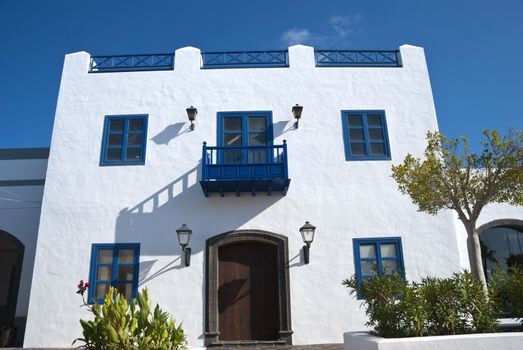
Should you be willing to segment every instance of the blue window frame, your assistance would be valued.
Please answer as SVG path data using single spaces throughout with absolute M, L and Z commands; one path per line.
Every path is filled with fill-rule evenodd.
M 106 116 L 104 126 L 101 157 L 100 165 L 143 165 L 145 162 L 146 144 L 147 128 L 147 115 L 118 115 L 114 116 Z
M 117 244 L 93 244 L 92 247 L 90 271 L 89 279 L 91 286 L 88 290 L 88 299 L 89 303 L 97 302 L 103 303 L 105 296 L 111 286 L 115 288 L 128 299 L 135 298 L 137 293 L 138 285 L 139 263 L 139 255 L 140 245 L 137 243 L 121 243 Z
M 371 238 L 353 239 L 355 270 L 359 283 L 376 276 L 391 273 L 397 273 L 404 274 L 404 268 L 401 237 L 387 237 L 385 238 Z
M 346 160 L 390 160 L 391 156 L 385 114 L 385 112 L 380 110 L 374 110 L 370 111 L 342 111 L 342 122 L 344 138 Z
M 266 146 L 273 146 L 272 113 L 269 111 L 256 111 L 254 112 L 218 112 L 218 127 L 217 144 L 221 147 L 231 147 L 231 150 L 225 150 L 219 154 L 219 159 L 222 164 L 243 164 L 264 163 L 271 162 L 270 152 Z

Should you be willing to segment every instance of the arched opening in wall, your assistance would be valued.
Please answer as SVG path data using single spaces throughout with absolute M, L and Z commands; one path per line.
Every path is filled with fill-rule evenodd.
M 4 231 L 0 230 L 0 329 L 5 326 L 14 324 L 20 279 L 22 267 L 24 250 L 24 245 L 16 238 L 12 235 Z
M 260 341 L 269 344 L 292 345 L 291 330 L 288 270 L 286 266 L 288 259 L 287 237 L 278 234 L 256 230 L 242 230 L 228 232 L 208 239 L 206 253 L 206 289 L 205 346 L 245 343 L 259 344 Z
M 523 269 L 523 221 L 512 219 L 495 220 L 478 228 L 479 233 L 484 271 L 487 279 L 492 275 L 492 271 L 498 267 L 507 272 L 510 266 L 517 266 Z

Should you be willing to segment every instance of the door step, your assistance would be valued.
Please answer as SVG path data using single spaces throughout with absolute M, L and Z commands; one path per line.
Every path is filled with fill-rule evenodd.
M 246 340 L 244 341 L 223 341 L 213 342 L 208 345 L 208 347 L 219 348 L 225 350 L 230 349 L 239 350 L 239 348 L 265 348 L 270 349 L 268 348 L 287 349 L 291 347 L 285 343 L 287 342 L 281 340 L 269 341 L 262 341 Z

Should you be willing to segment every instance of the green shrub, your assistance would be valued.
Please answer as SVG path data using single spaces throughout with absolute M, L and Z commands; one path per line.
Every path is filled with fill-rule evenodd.
M 498 268 L 493 271 L 490 284 L 493 295 L 503 304 L 508 312 L 510 317 L 521 319 L 522 327 L 523 330 L 523 270 L 518 266 L 514 265 L 509 268 L 508 272 L 502 270 Z
M 111 288 L 102 305 L 96 303 L 88 309 L 94 316 L 94 320 L 80 320 L 83 331 L 83 337 L 75 340 L 84 343 L 83 348 L 90 350 L 158 350 L 185 349 L 186 338 L 181 324 L 177 326 L 167 312 L 162 311 L 157 304 L 152 312 L 147 289 L 142 290 L 137 296 L 136 300 L 127 301 L 123 295 L 117 293 L 116 289 Z
M 496 330 L 499 305 L 496 298 L 487 298 L 484 293 L 480 282 L 470 273 L 466 271 L 446 279 L 426 278 L 419 283 L 409 283 L 399 274 L 383 275 L 359 283 L 355 275 L 342 283 L 351 290 L 351 294 L 356 293 L 363 297 L 368 321 L 366 325 L 372 328 L 377 335 L 385 337 L 402 337 L 492 332 Z

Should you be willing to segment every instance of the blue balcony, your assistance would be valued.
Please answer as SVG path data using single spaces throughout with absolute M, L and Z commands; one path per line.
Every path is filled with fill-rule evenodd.
M 237 197 L 243 192 L 247 192 L 254 196 L 259 192 L 263 192 L 270 196 L 274 192 L 280 192 L 285 195 L 291 182 L 288 176 L 287 155 L 287 147 L 285 139 L 283 145 L 222 147 L 207 146 L 206 142 L 203 143 L 202 170 L 202 178 L 200 182 L 203 191 L 206 198 L 211 193 L 218 193 L 223 197 L 225 193 L 235 193 Z

